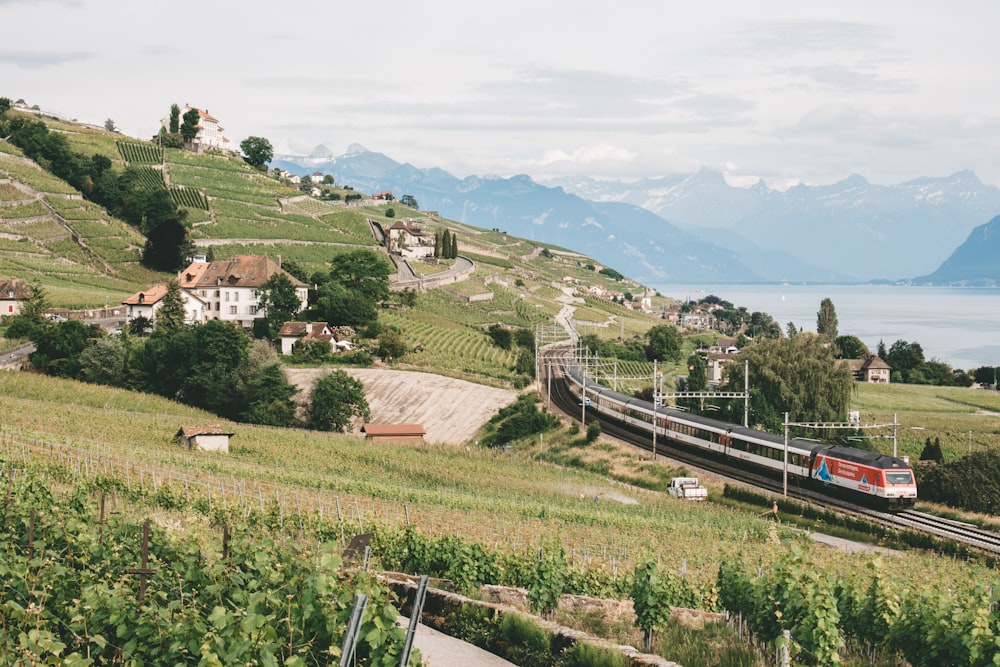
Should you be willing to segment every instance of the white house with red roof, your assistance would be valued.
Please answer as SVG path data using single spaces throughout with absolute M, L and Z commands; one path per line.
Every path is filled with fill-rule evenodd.
M 23 302 L 30 298 L 33 294 L 33 290 L 29 283 L 22 279 L 12 277 L 7 279 L 0 279 L 0 315 L 16 315 L 20 314 Z
M 187 113 L 193 109 L 197 111 L 199 115 L 198 132 L 193 142 L 195 150 L 199 151 L 210 148 L 232 152 L 234 151 L 229 140 L 225 135 L 224 129 L 219 123 L 218 119 L 211 115 L 207 109 L 200 109 L 186 104 L 181 110 L 181 119 Z M 169 129 L 170 117 L 166 116 L 161 121 L 162 127 Z
M 144 317 L 155 325 L 157 311 L 162 305 L 168 289 L 167 285 L 157 284 L 147 289 L 135 293 L 121 302 L 125 308 L 126 324 L 139 317 Z M 197 296 L 181 289 L 180 296 L 185 308 L 185 323 L 191 324 L 205 321 L 205 303 Z
M 195 261 L 178 274 L 180 288 L 204 302 L 204 320 L 219 320 L 233 322 L 246 329 L 252 328 L 254 320 L 264 315 L 259 311 L 260 292 L 269 279 L 276 273 L 283 273 L 293 284 L 300 303 L 300 311 L 308 306 L 308 285 L 287 273 L 277 263 L 266 256 L 252 255 L 239 255 L 230 259 L 210 261 Z

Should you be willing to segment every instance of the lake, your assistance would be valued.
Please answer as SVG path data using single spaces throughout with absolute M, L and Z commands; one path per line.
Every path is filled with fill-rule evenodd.
M 711 294 L 753 311 L 762 311 L 771 315 L 785 330 L 789 321 L 805 331 L 815 331 L 819 307 L 823 298 L 831 298 L 836 309 L 839 334 L 857 336 L 874 352 L 881 339 L 887 348 L 900 339 L 921 344 L 926 359 L 938 359 L 960 370 L 1000 365 L 1000 288 L 961 288 L 873 285 L 664 285 L 655 287 L 662 295 L 682 299 L 700 299 Z

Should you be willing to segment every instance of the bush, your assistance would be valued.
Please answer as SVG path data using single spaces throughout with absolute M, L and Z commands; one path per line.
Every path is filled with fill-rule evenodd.
M 588 424 L 586 435 L 586 443 L 592 443 L 597 440 L 601 433 L 601 427 L 599 422 L 595 420 Z

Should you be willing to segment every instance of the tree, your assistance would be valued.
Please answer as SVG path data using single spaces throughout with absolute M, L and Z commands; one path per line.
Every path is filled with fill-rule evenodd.
M 866 345 L 858 338 L 852 335 L 841 335 L 836 338 L 834 342 L 836 347 L 835 356 L 839 359 L 865 359 L 871 354 Z
M 182 330 L 186 327 L 186 312 L 178 281 L 172 280 L 167 283 L 167 291 L 156 314 L 156 331 L 169 334 Z
M 365 396 L 363 383 L 340 370 L 336 370 L 316 381 L 312 391 L 308 412 L 308 427 L 315 430 L 345 432 L 350 428 L 352 419 L 357 416 L 366 421 L 370 420 L 370 410 Z
M 679 330 L 674 325 L 655 325 L 646 332 L 645 337 L 648 342 L 647 349 L 647 360 L 667 361 L 680 361 L 681 355 L 682 337 Z
M 924 355 L 921 344 L 915 342 L 913 343 L 900 339 L 892 344 L 892 345 L 882 358 L 892 367 L 893 380 L 908 383 L 917 379 L 918 369 L 924 364 Z
M 121 336 L 106 336 L 97 340 L 94 344 L 84 349 L 79 356 L 79 379 L 91 383 L 117 387 L 126 387 L 129 381 L 128 370 L 128 360 L 129 352 Z
M 789 321 L 786 326 L 786 333 L 787 337 L 791 338 L 796 336 L 799 332 L 793 321 Z
M 405 354 L 406 350 L 405 342 L 399 331 L 394 327 L 384 327 L 377 336 L 378 342 L 377 354 L 384 360 L 397 360 Z
M 200 117 L 199 109 L 193 108 L 183 114 L 183 121 L 179 129 L 182 139 L 186 142 L 190 142 L 195 139 L 199 131 Z
M 831 298 L 824 298 L 821 302 L 819 310 L 817 314 L 817 333 L 831 341 L 837 338 L 838 334 L 838 322 L 835 308 Z
M 291 399 L 297 393 L 297 389 L 289 383 L 280 364 L 276 360 L 262 366 L 249 379 L 246 384 L 244 397 L 245 409 L 239 416 L 241 421 L 251 423 L 285 427 L 294 426 L 296 419 L 296 405 Z
M 362 293 L 353 291 L 339 283 L 330 281 L 319 287 L 315 306 L 310 311 L 316 313 L 319 318 L 333 324 L 357 327 L 367 326 L 377 319 L 376 303 Z
M 984 385 L 992 385 L 996 383 L 997 377 L 997 368 L 990 366 L 985 366 L 977 368 L 974 372 L 973 377 L 975 382 Z
M 30 356 L 30 361 L 34 367 L 46 374 L 70 378 L 77 378 L 80 366 L 79 358 L 95 332 L 90 327 L 81 321 L 71 319 L 54 325 L 37 329 L 34 340 L 35 350 Z
M 116 128 L 114 120 L 108 117 L 104 123 L 104 129 L 109 132 L 116 132 Z
M 419 209 L 418 203 L 414 196 L 409 194 L 405 194 L 400 197 L 399 203 L 403 205 L 413 209 Z
M 513 334 L 511 330 L 499 324 L 493 324 L 488 328 L 487 333 L 493 342 L 494 345 L 502 349 L 507 350 L 511 349 L 513 342 Z
M 385 217 L 390 218 L 390 219 L 395 217 L 395 212 L 393 208 L 387 208 L 385 212 Z
M 240 145 L 245 161 L 251 166 L 257 169 L 265 169 L 265 165 L 273 159 L 273 148 L 268 139 L 262 137 L 250 136 L 243 140 Z
M 354 292 L 358 293 L 374 303 L 378 303 L 387 299 L 390 293 L 388 277 L 394 273 L 394 269 L 384 254 L 370 249 L 360 249 L 338 255 L 333 259 L 330 275 L 331 280 Z
M 684 390 L 694 392 L 706 391 L 708 387 L 707 366 L 706 362 L 700 355 L 695 353 L 690 355 L 688 359 L 688 374 Z
M 849 367 L 834 360 L 833 352 L 823 337 L 803 332 L 794 338 L 766 339 L 745 348 L 739 356 L 748 363 L 750 373 L 751 403 L 750 409 L 753 423 L 776 432 L 782 428 L 786 411 L 793 421 L 844 421 L 854 383 Z M 742 391 L 744 386 L 744 363 L 727 366 L 727 391 Z M 739 404 L 726 407 L 730 421 L 741 423 L 743 406 Z
M 152 330 L 153 324 L 151 320 L 143 315 L 139 315 L 131 320 L 128 324 L 129 333 L 134 336 L 144 336 Z
M 175 134 L 179 133 L 180 121 L 180 107 L 175 103 L 171 105 L 169 117 L 169 131 L 171 134 Z
M 275 272 L 264 284 L 259 292 L 258 309 L 264 312 L 264 318 L 267 325 L 266 338 L 271 339 L 276 338 L 282 326 L 286 322 L 295 320 L 301 305 L 295 286 L 287 275 L 282 272 Z

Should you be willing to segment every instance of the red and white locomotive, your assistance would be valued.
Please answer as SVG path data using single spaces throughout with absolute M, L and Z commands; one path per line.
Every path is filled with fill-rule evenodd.
M 655 413 L 651 403 L 590 382 L 584 382 L 576 365 L 567 359 L 564 366 L 566 383 L 589 411 L 632 428 L 651 433 L 655 427 L 657 440 L 700 450 L 775 472 L 787 471 L 788 476 L 831 495 L 845 496 L 877 508 L 897 511 L 913 506 L 918 496 L 911 465 L 900 458 L 848 447 L 824 444 L 798 438 L 790 439 L 787 449 L 787 465 L 784 437 L 667 407 L 657 407 Z

